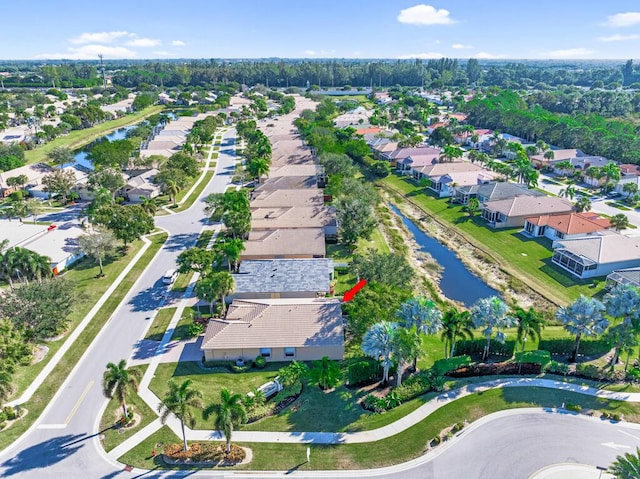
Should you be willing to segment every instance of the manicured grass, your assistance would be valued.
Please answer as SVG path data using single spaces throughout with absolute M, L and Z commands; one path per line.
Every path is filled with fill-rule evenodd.
M 87 129 L 71 131 L 67 136 L 57 138 L 46 144 L 33 150 L 25 151 L 25 161 L 29 164 L 45 161 L 48 161 L 47 154 L 57 147 L 67 147 L 73 150 L 80 148 L 103 136 L 123 127 L 137 123 L 154 114 L 158 113 L 163 110 L 164 106 L 151 106 L 139 112 L 122 117 L 114 120 L 108 121 Z
M 362 254 L 368 249 L 373 249 L 380 253 L 389 253 L 390 249 L 378 226 L 378 228 L 374 229 L 369 240 L 364 239 L 360 239 L 357 244 L 357 253 Z
M 67 334 L 62 338 L 56 341 L 52 341 L 45 343 L 49 350 L 44 360 L 38 363 L 27 366 L 17 366 L 14 376 L 15 391 L 12 398 L 19 397 L 35 378 L 64 343 L 69 335 L 77 326 L 136 254 L 142 246 L 142 242 L 134 242 L 129 248 L 127 254 L 105 264 L 104 270 L 105 276 L 98 279 L 99 267 L 91 260 L 87 258 L 80 260 L 63 273 L 63 277 L 68 279 L 75 285 L 76 299 L 73 309 L 69 316 L 69 326 Z
M 423 188 L 419 187 L 409 180 L 393 175 L 382 180 L 381 184 L 397 193 L 401 193 L 404 201 L 409 201 L 447 227 L 453 228 L 463 235 L 466 239 L 496 261 L 503 270 L 538 292 L 557 305 L 565 305 L 576 299 L 581 294 L 592 296 L 598 293 L 604 286 L 604 281 L 597 288 L 592 287 L 592 281 L 578 281 L 556 266 L 551 261 L 552 252 L 550 248 L 551 242 L 546 239 L 535 239 L 527 238 L 519 233 L 522 228 L 513 228 L 493 230 L 477 215 L 471 218 L 462 211 L 462 206 L 449 204 L 448 199 L 437 199 L 425 193 Z
M 129 428 L 122 428 L 118 429 L 114 427 L 114 422 L 122 416 L 122 409 L 116 398 L 110 400 L 101 420 L 100 425 L 100 430 L 104 438 L 101 443 L 107 453 L 157 418 L 155 413 L 136 392 L 127 398 L 126 404 L 128 408 L 133 409 L 134 413 L 140 416 L 140 422 Z M 142 365 L 129 368 L 141 371 L 142 376 L 149 365 Z
M 270 363 L 263 369 L 253 368 L 247 372 L 238 374 L 227 372 L 215 372 L 201 368 L 197 362 L 181 362 L 175 363 L 160 364 L 157 369 L 155 375 L 150 384 L 150 388 L 158 397 L 162 398 L 168 390 L 167 381 L 172 378 L 179 383 L 188 378 L 193 380 L 192 387 L 203 392 L 203 401 L 205 405 L 219 401 L 221 387 L 227 387 L 231 392 L 245 394 L 274 378 L 277 374 L 277 371 L 284 363 Z M 211 428 L 211 421 L 205 423 L 200 414 L 196 414 L 196 429 Z
M 631 211 L 632 208 L 630 208 L 617 202 L 613 201 L 609 201 L 605 202 L 606 205 L 619 209 L 623 211 Z
M 164 308 L 160 309 L 155 317 L 151 326 L 146 334 L 145 339 L 150 340 L 157 341 L 161 341 L 166 331 L 167 327 L 171 320 L 177 308 L 173 307 L 169 308 Z
M 191 308 L 185 308 L 179 321 L 172 335 L 171 340 L 184 340 L 192 338 L 188 330 L 193 321 L 194 310 Z
M 195 188 L 191 194 L 184 203 L 180 204 L 175 210 L 176 212 L 180 212 L 185 210 L 191 207 L 194 203 L 200 196 L 202 192 L 206 187 L 213 177 L 215 172 L 211 171 L 208 171 L 204 173 L 204 177 L 200 184 Z M 183 193 L 186 194 L 187 190 Z
M 9 429 L 0 433 L 0 451 L 6 447 L 23 433 L 34 423 L 60 386 L 78 362 L 88 347 L 143 271 L 151 260 L 160 249 L 167 238 L 166 233 L 150 236 L 151 245 L 105 303 L 65 355 L 29 401 L 23 405 L 30 411 L 23 421 L 16 423 Z
M 185 292 L 192 279 L 193 272 L 191 271 L 187 273 L 179 273 L 178 277 L 174 283 L 171 287 L 171 291 L 178 292 Z
M 358 444 L 322 445 L 266 443 L 233 443 L 252 449 L 254 458 L 250 464 L 233 469 L 268 470 L 293 470 L 362 469 L 380 467 L 406 462 L 423 454 L 429 441 L 447 427 L 462 421 L 474 421 L 486 415 L 500 410 L 527 407 L 545 407 L 556 408 L 564 404 L 580 404 L 585 409 L 596 409 L 625 415 L 625 420 L 639 420 L 638 406 L 615 401 L 608 401 L 568 392 L 539 388 L 518 387 L 491 390 L 462 398 L 437 410 L 427 418 L 403 432 L 381 441 Z M 158 460 L 154 461 L 150 453 L 156 443 L 174 442 L 179 440 L 173 433 L 164 428 L 120 458 L 122 462 L 144 468 L 151 469 L 161 464 Z M 311 463 L 306 463 L 306 447 L 311 447 Z

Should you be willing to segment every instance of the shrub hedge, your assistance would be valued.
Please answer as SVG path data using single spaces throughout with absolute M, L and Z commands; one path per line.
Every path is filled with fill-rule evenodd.
M 456 349 L 458 355 L 467 355 L 482 354 L 486 343 L 486 339 L 482 338 L 467 340 L 462 340 L 457 342 Z M 515 340 L 508 340 L 503 343 L 499 343 L 497 340 L 492 340 L 490 346 L 490 354 L 496 354 L 500 355 L 511 356 L 515 348 Z
M 532 363 L 541 365 L 544 368 L 551 360 L 549 351 L 543 350 L 534 350 L 530 351 L 519 352 L 515 354 L 515 359 L 517 363 Z
M 552 354 L 571 354 L 575 345 L 575 340 L 570 338 L 557 338 L 553 339 L 541 339 L 538 345 L 538 349 L 548 351 Z M 583 355 L 601 355 L 606 353 L 612 348 L 608 341 L 601 339 L 581 339 L 579 353 Z
M 382 370 L 380 362 L 370 358 L 363 358 L 363 359 L 349 365 L 347 369 L 347 379 L 348 385 L 353 386 L 373 382 L 381 376 Z
M 463 356 L 455 356 L 450 358 L 440 359 L 435 361 L 431 369 L 435 375 L 442 376 L 446 375 L 449 372 L 459 368 L 463 366 L 467 366 L 471 364 L 471 358 L 468 354 Z

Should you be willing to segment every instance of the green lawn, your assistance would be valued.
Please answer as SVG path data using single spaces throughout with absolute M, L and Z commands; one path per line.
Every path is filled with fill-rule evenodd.
M 193 271 L 189 271 L 188 273 L 179 273 L 178 277 L 171 287 L 171 291 L 178 292 L 186 292 L 187 288 L 190 283 L 193 276 Z
M 162 246 L 167 238 L 166 233 L 150 236 L 151 245 L 101 308 L 93 319 L 77 339 L 72 347 L 66 353 L 58 364 L 29 401 L 22 406 L 30 411 L 23 421 L 17 422 L 8 430 L 0 432 L 0 451 L 14 441 L 32 425 L 42 412 L 62 383 L 68 376 L 73 367 L 77 364 L 83 354 L 119 304 L 124 298 L 144 269 Z M 94 276 L 98 270 L 94 270 Z
M 429 194 L 409 180 L 393 175 L 382 180 L 381 184 L 390 189 L 403 195 L 403 201 L 410 201 L 415 205 L 447 227 L 453 227 L 472 243 L 497 262 L 503 270 L 521 282 L 538 292 L 557 305 L 565 305 L 575 299 L 581 294 L 592 296 L 596 294 L 603 288 L 604 283 L 594 288 L 592 281 L 581 281 L 575 280 L 551 262 L 550 240 L 527 238 L 519 233 L 522 228 L 514 228 L 494 230 L 486 226 L 484 221 L 477 215 L 471 218 L 463 212 L 461 206 L 450 204 L 447 199 L 437 199 Z M 517 282 L 512 286 L 518 286 Z
M 150 340 L 157 341 L 161 341 L 172 318 L 175 313 L 177 308 L 172 307 L 170 308 L 164 308 L 160 309 L 155 317 L 151 326 L 146 334 L 145 339 Z
M 381 441 L 359 444 L 323 445 L 265 443 L 239 443 L 239 445 L 251 448 L 254 456 L 252 463 L 234 469 L 266 470 L 361 469 L 380 467 L 402 463 L 424 454 L 427 443 L 445 428 L 462 421 L 472 422 L 486 415 L 500 410 L 527 407 L 559 407 L 562 403 L 581 404 L 583 408 L 591 408 L 625 415 L 625 420 L 637 421 L 640 417 L 637 406 L 615 401 L 607 401 L 568 392 L 529 387 L 496 389 L 465 397 L 441 408 L 424 420 L 401 433 Z M 151 451 L 156 444 L 175 442 L 180 440 L 165 427 L 120 458 L 121 462 L 148 469 L 161 466 L 160 460 L 151 458 Z M 306 447 L 311 447 L 311 463 L 306 463 Z
M 174 211 L 179 212 L 183 211 L 191 207 L 201 194 L 213 177 L 215 172 L 211 171 L 208 171 L 204 173 L 204 177 L 200 184 L 195 188 L 191 194 L 184 203 L 180 204 Z M 181 199 L 179 194 L 179 199 L 180 202 L 188 190 L 186 188 Z
M 189 326 L 193 323 L 194 309 L 192 308 L 185 308 L 179 321 L 172 335 L 171 340 L 182 340 L 191 339 L 192 337 L 189 333 Z
M 57 138 L 52 141 L 33 150 L 25 151 L 25 160 L 29 164 L 45 161 L 48 161 L 47 154 L 57 147 L 67 147 L 73 150 L 78 149 L 105 135 L 120 128 L 137 123 L 154 114 L 158 113 L 163 110 L 164 106 L 151 106 L 139 112 L 135 113 L 113 120 L 102 123 L 87 129 L 71 131 L 68 135 Z
M 104 439 L 100 442 L 107 453 L 157 418 L 155 413 L 136 392 L 126 399 L 127 408 L 133 408 L 134 413 L 140 416 L 140 422 L 129 428 L 122 428 L 118 429 L 114 427 L 114 422 L 122 416 L 122 409 L 116 398 L 111 399 L 101 419 L 100 426 L 100 434 L 104 435 Z M 141 365 L 130 368 L 141 371 L 141 375 L 144 375 L 148 365 Z

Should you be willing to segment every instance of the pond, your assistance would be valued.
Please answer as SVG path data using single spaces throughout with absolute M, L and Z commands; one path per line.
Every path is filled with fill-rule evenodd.
M 390 205 L 393 212 L 399 216 L 423 251 L 429 253 L 438 263 L 442 267 L 442 271 L 439 286 L 443 294 L 449 299 L 461 302 L 466 306 L 470 306 L 481 298 L 500 295 L 497 291 L 490 287 L 480 278 L 467 269 L 463 262 L 457 257 L 455 253 L 433 238 L 424 233 L 417 225 L 403 215 L 394 205 Z

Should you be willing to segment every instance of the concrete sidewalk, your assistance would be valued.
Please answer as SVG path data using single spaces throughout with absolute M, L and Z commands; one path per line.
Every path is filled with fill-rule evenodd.
M 532 475 L 529 479 L 615 479 L 614 476 L 593 466 L 580 464 L 565 463 L 549 466 L 538 471 Z

